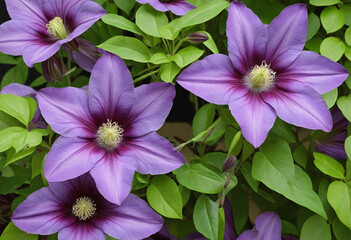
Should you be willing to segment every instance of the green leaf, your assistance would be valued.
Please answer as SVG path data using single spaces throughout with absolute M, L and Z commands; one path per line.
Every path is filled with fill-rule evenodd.
M 172 179 L 165 175 L 158 175 L 160 176 L 155 176 L 151 179 L 151 183 L 147 189 L 147 199 L 151 207 L 159 213 L 164 216 L 170 218 L 177 218 L 182 219 L 182 197 L 176 184 Z
M 292 126 L 287 123 L 283 121 L 279 118 L 276 118 L 273 128 L 272 127 L 271 132 L 276 134 L 276 135 L 280 136 L 286 140 L 287 141 L 294 143 L 296 142 L 295 136 L 292 129 Z
M 146 45 L 138 39 L 131 37 L 120 36 L 116 36 L 109 39 L 103 43 L 98 46 L 100 48 L 118 55 L 119 56 L 124 59 L 133 60 L 137 62 L 141 62 L 145 63 L 150 61 L 150 55 L 151 57 L 150 51 Z
M 11 240 L 18 239 L 33 240 L 37 240 L 39 235 L 37 235 L 29 234 L 21 230 L 11 221 L 7 226 L 2 234 L 1 233 L 0 240 Z
M 7 153 L 7 157 L 6 160 L 5 167 L 12 163 L 22 159 L 27 156 L 31 154 L 35 151 L 35 148 L 33 147 L 31 148 L 25 148 L 22 150 L 18 152 L 17 152 L 12 148 L 11 147 Z
M 341 111 L 345 117 L 350 123 L 351 121 L 351 94 L 347 95 L 349 96 L 343 96 L 339 97 L 338 102 L 337 100 L 337 105 L 338 107 Z
M 12 147 L 13 143 L 12 144 L 13 140 L 19 137 L 21 139 L 24 134 L 25 136 L 26 129 L 19 127 L 10 127 L 0 131 L 0 152 L 6 151 L 7 150 Z
M 40 86 L 46 83 L 46 78 L 45 80 L 44 76 L 41 76 L 37 78 L 30 84 L 30 87 L 34 87 L 32 88 Z
M 329 6 L 331 7 L 324 8 L 322 12 L 321 13 L 321 22 L 324 28 L 328 34 L 336 31 L 340 29 L 344 26 L 345 22 L 345 17 L 344 13 L 335 6 Z
M 231 203 L 233 211 L 233 217 L 234 219 L 236 232 L 239 234 L 243 231 L 246 223 L 249 217 L 249 208 L 248 197 L 246 192 L 239 184 L 238 186 L 228 193 L 228 197 Z
M 349 27 L 345 32 L 345 40 L 348 45 L 351 46 L 351 27 Z
M 319 170 L 325 174 L 338 179 L 344 179 L 345 170 L 343 166 L 337 161 L 330 157 L 324 154 L 315 152 L 314 154 L 313 152 L 314 159 L 315 157 L 314 163 Z
M 320 49 L 322 55 L 334 61 L 338 61 L 341 58 L 345 51 L 345 46 L 344 42 L 340 39 L 336 37 L 329 37 L 325 39 L 324 39 L 321 44 Z
M 345 150 L 349 159 L 351 159 L 351 136 L 347 137 L 347 138 L 345 142 Z
M 152 56 L 150 60 L 151 63 L 156 64 L 169 63 L 170 61 L 166 54 L 162 52 L 158 52 L 153 55 Z
M 336 102 L 338 95 L 338 91 L 336 87 L 335 89 L 334 89 L 329 92 L 322 94 L 322 96 L 327 105 L 329 109 L 333 107 Z
M 313 190 L 311 181 L 309 177 L 301 168 L 297 166 L 293 169 L 287 168 L 284 163 L 287 159 L 285 161 L 281 160 L 279 164 L 275 163 L 270 160 L 261 152 L 257 152 L 254 156 L 252 170 L 252 175 L 255 179 L 260 181 L 266 185 L 266 186 L 298 204 L 299 204 L 313 211 L 326 218 L 326 214 L 324 210 L 320 199 L 317 194 Z M 290 172 L 296 172 L 293 179 Z M 291 165 L 290 160 L 287 165 Z
M 308 17 L 308 28 L 307 37 L 306 41 L 310 40 L 318 31 L 320 27 L 320 21 L 318 16 L 312 12 Z
M 18 120 L 7 114 L 2 111 L 0 111 L 0 130 L 2 130 L 9 127 L 16 126 L 23 126 L 21 122 L 18 121 Z
M 156 10 L 151 6 L 148 4 L 144 4 L 137 10 L 136 15 L 136 25 L 144 32 L 149 35 L 157 37 L 161 37 L 160 36 L 158 29 L 162 26 L 168 24 L 168 19 L 165 13 Z
M 178 66 L 182 68 L 197 60 L 197 59 L 201 57 L 201 56 L 204 52 L 204 50 L 199 49 L 193 46 L 189 46 L 185 48 L 184 48 L 179 51 L 173 56 L 170 59 L 170 60 L 174 60 Z
M 240 169 L 245 179 L 252 189 L 256 192 L 258 192 L 258 189 L 259 181 L 258 181 L 252 177 L 252 167 L 250 163 L 249 162 L 245 162 L 241 167 Z
M 304 146 L 303 145 L 299 145 L 295 150 L 293 154 L 294 159 L 296 163 L 303 167 L 305 169 L 307 164 L 308 158 L 308 154 Z
M 16 65 L 17 63 L 17 62 L 13 56 L 7 55 L 1 52 L 0 53 L 0 63 L 3 64 L 7 64 Z
M 212 53 L 217 54 L 219 53 L 219 51 L 216 44 L 213 39 L 211 35 L 208 32 L 204 31 L 197 31 L 201 33 L 205 33 L 208 37 L 209 39 L 203 43 Z
M 181 68 L 180 68 L 173 62 L 168 62 L 170 63 L 165 63 L 160 66 L 160 76 L 162 80 L 162 81 L 171 83 L 177 74 L 180 72 Z
M 15 172 L 14 176 L 8 177 L 0 177 L 0 194 L 6 195 L 10 193 L 14 192 L 14 190 L 21 186 L 24 183 L 30 179 L 30 172 L 26 169 L 22 169 L 24 168 L 21 169 Z
M 335 211 L 338 217 L 342 223 L 350 229 L 351 229 L 351 188 L 350 183 L 346 183 L 339 181 L 333 181 L 329 186 L 327 196 L 328 201 Z
M 41 174 L 41 170 L 42 162 L 44 158 L 47 153 L 48 152 L 43 152 L 39 154 L 35 154 L 32 159 L 32 165 L 31 163 L 32 171 L 32 179 Z
M 143 33 L 139 28 L 139 27 L 132 22 L 125 18 L 119 15 L 113 14 L 107 14 L 102 17 L 102 21 L 107 24 L 115 27 L 121 29 L 132 32 L 136 34 L 143 35 Z
M 339 6 L 342 11 L 344 12 L 345 18 L 345 25 L 350 26 L 351 26 L 351 4 L 342 4 L 344 5 Z
M 332 223 L 332 228 L 335 236 L 337 240 L 340 240 L 351 239 L 351 230 L 346 227 L 346 226 L 342 224 L 338 218 L 335 218 Z
M 218 170 L 222 170 L 223 164 L 225 161 L 228 155 L 222 152 L 211 152 L 204 155 L 201 160 L 203 164 L 204 163 L 209 164 L 215 166 Z
M 301 232 L 300 239 L 301 240 L 313 240 L 311 239 L 320 240 L 332 240 L 330 227 L 329 224 L 322 217 L 317 215 L 313 215 L 307 219 L 303 225 Z
M 127 14 L 129 15 L 135 4 L 135 0 L 114 0 L 114 2 L 117 6 L 119 8 Z
M 228 175 L 227 173 L 222 173 L 220 170 L 213 166 L 205 163 L 197 163 L 193 164 L 186 164 L 181 167 L 174 172 L 179 183 L 189 189 L 203 193 L 211 194 L 215 194 L 220 192 L 224 189 L 224 184 Z M 229 190 L 233 188 L 237 183 L 237 178 L 233 175 L 227 189 Z
M 342 2 L 339 0 L 310 0 L 310 4 L 316 6 L 328 6 L 336 4 Z
M 4 76 L 1 81 L 1 88 L 11 83 L 18 83 L 23 84 L 26 82 L 28 74 L 28 68 L 27 66 L 21 58 L 17 65 L 9 70 Z
M 181 185 L 179 185 L 178 188 L 182 198 L 182 206 L 184 207 L 188 201 L 190 197 L 191 191 L 187 188 Z
M 0 95 L 0 110 L 15 118 L 25 125 L 27 127 L 30 120 L 30 112 L 29 105 L 27 100 L 18 96 L 9 94 L 4 94 Z
M 198 199 L 195 205 L 193 216 L 195 226 L 198 231 L 199 232 L 209 239 L 214 240 L 221 240 L 220 235 L 219 230 L 222 228 L 219 226 L 220 222 L 220 212 L 219 207 L 217 202 L 212 201 L 208 196 L 202 195 Z
M 193 127 L 193 136 L 196 136 L 202 132 L 208 129 L 212 123 L 214 119 L 215 113 L 215 105 L 211 104 L 205 104 L 207 105 L 202 106 L 196 113 L 194 117 L 192 125 Z
M 345 45 L 345 53 L 344 53 L 347 59 L 350 60 L 351 60 L 351 46 Z

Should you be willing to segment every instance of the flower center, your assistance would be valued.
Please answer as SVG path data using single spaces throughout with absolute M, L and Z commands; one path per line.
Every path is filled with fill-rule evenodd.
M 113 149 L 121 142 L 123 135 L 124 129 L 115 122 L 111 122 L 108 118 L 107 123 L 103 123 L 99 128 L 98 132 L 97 133 L 97 138 L 98 144 L 108 150 L 112 150 Z
M 270 68 L 270 64 L 267 64 L 266 61 L 262 61 L 261 66 L 255 65 L 253 68 L 249 74 L 249 75 L 245 77 L 245 83 L 251 90 L 259 92 L 266 90 L 267 90 L 274 84 L 275 74 L 277 73 Z
M 46 25 L 48 33 L 49 33 L 61 40 L 67 38 L 67 34 L 66 29 L 63 23 L 63 21 L 60 17 L 56 17 L 53 19 L 47 24 Z
M 96 211 L 96 205 L 92 199 L 88 197 L 82 197 L 78 198 L 72 208 L 72 214 L 77 217 L 79 218 L 77 219 L 84 221 L 91 218 L 95 213 Z

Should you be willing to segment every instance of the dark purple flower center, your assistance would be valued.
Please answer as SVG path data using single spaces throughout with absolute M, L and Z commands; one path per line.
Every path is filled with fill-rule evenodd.
M 263 61 L 262 61 L 261 65 L 255 65 L 252 69 L 249 74 L 244 77 L 245 85 L 249 87 L 252 91 L 257 92 L 266 91 L 270 89 L 273 86 L 276 72 L 274 71 L 270 68 L 270 64 L 267 64 L 265 60 Z
M 90 219 L 95 213 L 96 211 L 96 205 L 92 199 L 88 197 L 81 197 L 76 200 L 72 207 L 72 214 L 80 220 L 83 221 Z
M 105 148 L 107 150 L 112 150 L 121 142 L 123 135 L 124 130 L 118 123 L 110 121 L 108 118 L 107 123 L 103 123 L 99 128 L 97 134 L 97 141 L 100 146 Z
M 60 17 L 56 17 L 50 21 L 49 22 L 46 26 L 47 28 L 48 33 L 49 33 L 55 37 L 61 40 L 67 38 L 67 31 L 62 19 Z

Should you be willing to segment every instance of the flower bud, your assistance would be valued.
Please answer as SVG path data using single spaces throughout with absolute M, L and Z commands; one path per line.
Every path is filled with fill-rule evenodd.
M 223 164 L 222 168 L 222 172 L 225 172 L 229 170 L 235 166 L 236 164 L 236 157 L 233 155 L 229 155 Z
M 204 42 L 208 40 L 209 39 L 207 35 L 208 34 L 197 32 L 189 34 L 187 37 L 186 37 L 188 41 L 189 42 L 193 44 L 199 44 Z
M 52 82 L 54 83 L 58 82 L 62 80 L 67 71 L 66 66 L 62 64 L 58 58 L 57 59 L 56 55 L 53 55 L 52 57 L 42 63 L 43 74 L 45 78 L 48 82 Z

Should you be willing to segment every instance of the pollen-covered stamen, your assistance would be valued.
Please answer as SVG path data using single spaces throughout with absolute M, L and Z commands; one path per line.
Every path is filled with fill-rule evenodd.
M 270 64 L 267 64 L 266 61 L 263 61 L 260 66 L 256 65 L 255 65 L 251 71 L 248 76 L 245 77 L 245 83 L 251 90 L 256 91 L 262 91 L 267 90 L 274 84 L 275 74 L 277 73 L 270 68 Z
M 97 138 L 98 144 L 108 150 L 112 150 L 113 149 L 121 142 L 123 135 L 124 129 L 119 125 L 115 122 L 111 122 L 108 118 L 107 123 L 103 123 L 99 128 L 98 132 L 97 133 Z
M 48 33 L 49 33 L 58 38 L 59 39 L 63 39 L 67 38 L 67 32 L 65 27 L 63 23 L 63 21 L 60 17 L 56 17 L 53 19 L 47 24 L 46 25 Z
M 80 220 L 84 221 L 89 219 L 95 214 L 96 210 L 96 205 L 92 199 L 88 197 L 81 197 L 79 198 L 78 198 L 72 208 L 72 214 L 78 218 Z

